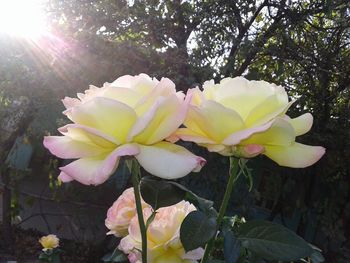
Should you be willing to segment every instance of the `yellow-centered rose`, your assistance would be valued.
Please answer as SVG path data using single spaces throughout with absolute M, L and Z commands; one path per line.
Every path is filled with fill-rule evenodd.
M 51 235 L 44 236 L 39 239 L 39 241 L 42 246 L 44 251 L 49 249 L 53 249 L 58 247 L 59 245 L 59 238 L 57 238 L 57 236 L 53 234 L 49 234 Z
M 171 206 L 158 209 L 155 217 L 147 229 L 147 241 L 148 249 L 147 254 L 148 258 L 148 262 L 157 263 L 193 263 L 202 258 L 204 251 L 202 248 L 195 249 L 186 253 L 180 241 L 180 226 L 186 216 L 192 211 L 197 210 L 190 202 L 182 201 L 177 204 Z M 124 253 L 128 254 L 129 261 L 132 263 L 137 263 L 141 262 L 141 255 L 140 251 L 142 250 L 141 235 L 137 215 L 131 221 L 129 228 L 129 235 L 123 238 L 118 246 Z M 145 208 L 143 211 L 145 220 L 152 214 L 152 208 Z
M 134 192 L 133 188 L 127 188 L 122 194 L 113 204 L 108 210 L 107 215 L 105 222 L 106 227 L 111 230 L 106 234 L 113 234 L 118 237 L 123 237 L 127 235 L 129 226 L 131 220 L 136 214 L 136 208 Z M 141 201 L 142 208 L 151 207 L 142 200 Z
M 47 136 L 44 140 L 44 146 L 49 149 L 51 153 L 61 158 L 72 159 L 79 159 L 61 168 L 61 173 L 58 177 L 64 182 L 75 180 L 87 185 L 97 185 L 103 183 L 115 171 L 122 156 L 134 156 L 143 168 L 153 175 L 167 179 L 172 179 L 182 177 L 193 171 L 199 171 L 206 161 L 202 158 L 194 155 L 184 148 L 163 140 L 170 135 L 183 123 L 188 109 L 189 99 L 185 100 L 183 92 L 176 92 L 174 82 L 164 77 L 160 81 L 145 74 L 134 76 L 123 76 L 111 83 L 107 83 L 101 89 L 93 86 L 83 94 L 79 93 L 77 98 L 66 98 L 62 101 L 67 109 L 63 112 L 73 123 L 60 128 L 59 132 L 64 136 Z
M 210 151 L 219 153 L 223 155 L 251 158 L 262 153 L 280 165 L 297 168 L 305 167 L 313 164 L 321 158 L 325 151 L 323 147 L 300 144 L 295 141 L 296 137 L 309 131 L 313 121 L 312 115 L 308 113 L 294 119 L 289 118 L 285 113 L 293 102 L 288 100 L 288 96 L 283 87 L 263 81 L 249 81 L 242 77 L 222 79 L 219 84 L 209 81 L 205 82 L 201 91 L 197 88 L 189 90 L 187 95 L 191 97 L 191 104 L 184 124 L 187 128 L 181 128 L 169 139 L 174 141 L 180 138 L 186 141 L 192 141 L 206 148 Z

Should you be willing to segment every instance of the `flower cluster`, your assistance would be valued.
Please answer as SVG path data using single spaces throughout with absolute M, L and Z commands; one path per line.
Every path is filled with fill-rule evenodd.
M 144 74 L 135 76 L 124 76 L 99 88 L 92 86 L 84 94 L 79 93 L 77 98 L 65 98 L 63 102 L 66 108 L 64 114 L 73 122 L 58 129 L 62 136 L 46 136 L 43 144 L 57 157 L 69 159 L 78 159 L 61 168 L 59 179 L 64 182 L 75 180 L 87 185 L 97 185 L 106 181 L 116 169 L 122 157 L 131 155 L 149 173 L 164 179 L 175 179 L 200 170 L 205 163 L 204 159 L 191 153 L 186 149 L 173 143 L 180 140 L 193 142 L 221 155 L 242 158 L 252 158 L 262 154 L 283 166 L 298 168 L 310 166 L 319 160 L 326 151 L 323 147 L 306 145 L 296 142 L 296 137 L 305 134 L 311 129 L 313 118 L 309 112 L 293 119 L 285 114 L 294 101 L 289 101 L 287 94 L 283 87 L 263 81 L 249 81 L 242 77 L 226 78 L 216 85 L 213 80 L 205 82 L 202 91 L 198 88 L 189 89 L 186 95 L 176 91 L 174 83 L 165 77 L 159 81 Z M 202 258 L 204 252 L 201 247 L 186 252 L 180 240 L 180 227 L 186 216 L 197 208 L 184 200 L 172 206 L 158 208 L 155 214 L 151 207 L 143 201 L 139 202 L 138 193 L 138 212 L 136 212 L 135 198 L 133 189 L 127 189 L 118 199 L 108 211 L 105 223 L 110 233 L 122 238 L 118 248 L 127 254 L 130 262 L 139 263 L 146 260 L 146 254 L 142 250 L 142 240 L 147 241 L 147 261 L 154 263 L 172 262 L 177 263 L 193 263 Z M 138 215 L 146 221 L 151 218 L 151 223 L 147 224 L 147 230 L 140 230 Z M 134 188 L 139 187 L 137 174 L 133 172 Z M 41 244 L 53 247 L 50 242 L 43 239 Z M 220 227 L 219 215 L 216 222 Z M 220 213 L 224 215 L 226 207 Z
M 160 208 L 159 207 L 153 220 L 147 228 L 148 262 L 180 262 L 188 263 L 197 262 L 203 255 L 203 249 L 199 248 L 186 253 L 180 241 L 180 226 L 185 217 L 192 211 L 197 210 L 193 205 L 186 201 L 182 201 L 174 205 Z M 119 237 L 123 237 L 118 248 L 128 255 L 128 259 L 132 263 L 142 262 L 140 252 L 142 249 L 141 236 L 138 219 L 136 213 L 136 209 L 133 189 L 129 188 L 122 194 L 108 211 L 105 223 L 110 230 L 109 234 L 113 234 Z M 146 220 L 151 216 L 153 211 L 151 207 L 142 201 L 144 219 Z
M 190 89 L 186 96 L 181 92 L 176 92 L 174 83 L 165 77 L 159 81 L 144 74 L 134 76 L 123 76 L 111 83 L 106 83 L 101 89 L 93 86 L 83 94 L 79 93 L 77 98 L 66 98 L 62 101 L 67 109 L 63 112 L 73 123 L 60 128 L 59 132 L 64 136 L 46 136 L 43 144 L 55 155 L 61 158 L 78 159 L 61 168 L 60 180 L 64 182 L 76 180 L 84 184 L 102 184 L 115 171 L 122 156 L 134 156 L 143 168 L 153 175 L 167 179 L 173 179 L 185 176 L 192 171 L 199 171 L 206 161 L 202 158 L 194 155 L 184 148 L 173 143 L 180 139 L 197 143 L 212 152 L 216 152 L 226 156 L 234 156 L 248 158 L 263 154 L 283 166 L 299 168 L 311 165 L 319 160 L 325 152 L 323 147 L 305 145 L 296 142 L 294 138 L 309 131 L 313 121 L 312 115 L 307 113 L 296 118 L 291 118 L 285 114 L 294 101 L 289 101 L 284 88 L 262 81 L 249 81 L 242 77 L 223 79 L 218 85 L 211 81 L 204 82 L 203 91 L 198 88 Z M 179 128 L 183 123 L 186 128 Z

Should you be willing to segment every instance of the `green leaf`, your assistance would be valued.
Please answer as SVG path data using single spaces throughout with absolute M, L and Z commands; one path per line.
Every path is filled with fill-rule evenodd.
M 116 248 L 113 252 L 107 254 L 102 257 L 102 261 L 105 262 L 128 262 L 128 259 L 126 255 L 121 251 Z
M 216 217 L 209 217 L 201 211 L 193 211 L 188 214 L 184 220 L 181 225 L 180 232 L 180 239 L 186 251 L 189 251 L 205 245 L 216 233 Z
M 146 230 L 147 230 L 149 226 L 153 221 L 157 213 L 158 212 L 153 211 L 155 212 L 152 212 L 151 216 L 147 219 L 146 226 L 145 224 Z
M 310 257 L 312 263 L 318 263 L 325 262 L 325 259 L 322 254 L 321 255 L 322 250 L 315 246 L 311 244 L 309 244 L 313 249 L 314 250 Z
M 141 179 L 140 188 L 141 195 L 143 199 L 147 204 L 151 205 L 154 210 L 156 210 L 161 207 L 171 206 L 183 200 L 185 196 L 186 192 L 182 189 L 175 185 L 172 181 L 155 179 L 157 178 L 147 176 Z
M 225 232 L 224 237 L 224 254 L 225 262 L 228 263 L 236 263 L 240 255 L 240 243 L 236 237 L 235 237 L 233 232 L 230 230 L 229 230 Z
M 292 261 L 300 259 L 309 256 L 313 253 L 313 250 L 306 241 L 288 229 L 278 224 L 261 220 L 253 220 L 241 225 L 238 232 L 238 238 L 241 242 L 241 246 L 264 258 L 269 260 Z

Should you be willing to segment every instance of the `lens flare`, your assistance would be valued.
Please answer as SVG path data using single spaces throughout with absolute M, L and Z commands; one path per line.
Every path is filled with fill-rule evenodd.
M 44 5 L 45 7 L 45 0 L 0 0 L 0 34 L 5 34 L 17 37 L 20 37 L 34 39 L 38 38 L 45 34 L 46 30 L 46 23 Z

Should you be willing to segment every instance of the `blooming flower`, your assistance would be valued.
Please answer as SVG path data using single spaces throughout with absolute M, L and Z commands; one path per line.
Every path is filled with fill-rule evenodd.
M 107 215 L 105 222 L 106 227 L 111 230 L 106 234 L 113 234 L 118 237 L 123 237 L 127 235 L 129 226 L 131 220 L 136 214 L 136 206 L 135 201 L 134 192 L 133 188 L 127 188 L 122 194 L 113 204 L 108 210 Z M 142 199 L 141 202 L 142 208 L 150 207 Z
M 49 234 L 51 235 L 44 236 L 39 239 L 39 241 L 42 246 L 44 251 L 48 250 L 49 249 L 53 249 L 58 247 L 59 245 L 59 238 L 57 238 L 57 236 L 53 234 Z
M 79 159 L 61 168 L 61 172 L 59 176 L 60 180 L 64 182 L 75 180 L 87 185 L 95 185 L 103 183 L 115 171 L 121 156 L 135 156 L 142 167 L 150 173 L 161 178 L 172 179 L 182 177 L 193 171 L 199 171 L 206 161 L 202 158 L 194 155 L 183 147 L 162 141 L 170 135 L 183 123 L 188 109 L 189 99 L 184 100 L 184 93 L 176 92 L 174 83 L 165 77 L 159 81 L 144 74 L 134 76 L 123 76 L 111 83 L 106 83 L 101 89 L 93 86 L 83 94 L 79 93 L 77 98 L 66 98 L 62 101 L 67 109 L 63 112 L 73 123 L 60 128 L 59 132 L 64 136 L 48 136 L 44 138 L 44 146 L 49 149 L 51 153 L 61 158 Z
M 180 241 L 180 226 L 186 216 L 192 211 L 197 210 L 190 202 L 182 201 L 174 205 L 158 209 L 155 217 L 147 229 L 147 241 L 148 249 L 147 254 L 149 262 L 157 263 L 161 263 L 165 262 L 170 263 L 192 263 L 202 258 L 204 251 L 202 248 L 195 249 L 186 253 Z M 131 221 L 129 228 L 129 235 L 123 238 L 118 246 L 124 253 L 129 254 L 129 261 L 132 263 L 141 262 L 141 255 L 140 251 L 142 250 L 141 235 L 139 227 L 138 218 L 135 216 Z M 144 208 L 144 217 L 147 218 L 152 214 L 152 208 Z
M 218 85 L 211 81 L 204 82 L 203 92 L 197 88 L 189 90 L 188 94 L 191 98 L 191 104 L 184 124 L 187 128 L 180 128 L 170 139 L 174 141 L 180 138 L 186 141 L 192 141 L 202 146 L 207 147 L 209 151 L 217 152 L 223 155 L 249 158 L 263 154 L 283 166 L 299 168 L 311 165 L 319 160 L 326 150 L 322 147 L 305 145 L 295 142 L 295 137 L 310 131 L 313 119 L 311 114 L 307 113 L 294 119 L 289 118 L 285 113 L 293 102 L 288 100 L 287 94 L 283 87 L 263 81 L 249 81 L 242 77 L 235 78 L 224 78 Z

